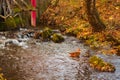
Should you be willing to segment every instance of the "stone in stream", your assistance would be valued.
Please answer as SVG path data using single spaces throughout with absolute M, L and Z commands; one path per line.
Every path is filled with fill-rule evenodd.
M 6 46 L 10 44 L 13 44 L 18 45 L 19 43 L 19 41 L 15 39 L 8 39 L 4 41 L 4 45 Z
M 83 56 L 84 57 L 90 57 L 91 56 L 90 51 L 89 49 L 88 52 L 87 50 Z
M 1 39 L 4 40 L 7 38 L 4 36 L 2 36 Z
M 8 45 L 15 45 L 20 46 L 24 48 L 27 48 L 28 47 L 25 42 L 20 41 L 22 42 L 18 41 L 20 40 L 14 39 L 8 39 L 4 41 L 3 44 L 6 48 Z
M 64 41 L 64 37 L 63 39 L 62 35 L 56 34 L 56 33 L 51 36 L 52 41 L 56 43 L 60 43 Z

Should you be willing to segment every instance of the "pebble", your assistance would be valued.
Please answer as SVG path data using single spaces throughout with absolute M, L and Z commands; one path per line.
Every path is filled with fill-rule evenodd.
M 1 39 L 4 40 L 7 38 L 4 36 L 2 36 Z

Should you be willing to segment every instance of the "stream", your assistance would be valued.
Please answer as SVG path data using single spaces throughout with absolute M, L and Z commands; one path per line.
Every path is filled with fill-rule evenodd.
M 4 32 L 1 32 L 0 35 L 0 66 L 2 69 L 1 73 L 2 72 L 8 80 L 120 80 L 120 57 L 115 55 L 111 55 L 95 54 L 98 56 L 102 58 L 106 61 L 110 62 L 115 65 L 116 69 L 117 70 L 113 73 L 107 72 L 99 72 L 92 69 L 90 67 L 88 63 L 88 59 L 90 58 L 85 56 L 86 53 L 89 49 L 89 47 L 85 46 L 81 41 L 73 37 L 63 36 L 65 39 L 65 41 L 61 43 L 55 43 L 51 41 L 44 42 L 38 39 L 34 39 L 27 36 L 25 35 L 27 34 L 22 35 L 22 32 L 26 31 L 25 29 L 21 29 L 21 31 L 14 32 L 14 33 L 16 35 L 6 36 Z M 80 57 L 78 58 L 73 58 L 69 57 L 69 53 L 72 52 L 76 51 L 79 47 L 81 51 Z M 90 50 L 90 53 L 92 54 L 96 53 L 94 51 Z M 32 34 L 29 35 L 30 36 L 32 36 Z

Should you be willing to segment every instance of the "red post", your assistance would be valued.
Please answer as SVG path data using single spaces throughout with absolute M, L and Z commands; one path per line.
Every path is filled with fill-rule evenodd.
M 34 10 L 32 11 L 31 12 L 31 26 L 35 27 L 36 25 L 36 11 Z M 36 0 L 31 0 L 31 5 L 32 3 L 33 8 L 36 8 Z

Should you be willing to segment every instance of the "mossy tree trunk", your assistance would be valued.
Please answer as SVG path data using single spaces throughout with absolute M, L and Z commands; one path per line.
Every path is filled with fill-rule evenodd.
M 32 8 L 30 0 L 0 0 L 0 24 L 3 20 L 4 23 L 8 18 L 11 18 L 12 16 L 12 20 L 17 17 L 20 18 L 20 21 L 17 20 L 17 22 L 21 22 L 20 26 L 30 26 L 30 13 L 32 9 L 33 11 L 33 8 Z M 37 9 L 36 7 L 37 13 L 37 19 L 38 19 L 39 19 L 41 15 L 48 7 L 51 1 L 52 0 L 36 0 L 37 2 Z M 39 21 L 39 20 L 36 20 L 38 21 Z
M 17 28 L 17 27 L 22 26 L 23 22 L 22 23 L 22 18 L 20 17 L 21 13 L 21 12 L 16 12 L 14 11 L 15 7 L 16 6 L 20 8 L 19 10 L 20 11 L 21 8 L 22 10 L 22 7 L 20 7 L 18 1 L 16 0 L 0 0 L 0 30 L 9 30 Z
M 96 0 L 85 0 L 85 6 L 88 18 L 89 23 L 90 23 L 93 28 L 93 32 L 99 32 L 105 30 L 106 27 L 104 23 L 100 20 L 98 12 L 95 5 L 96 5 Z

